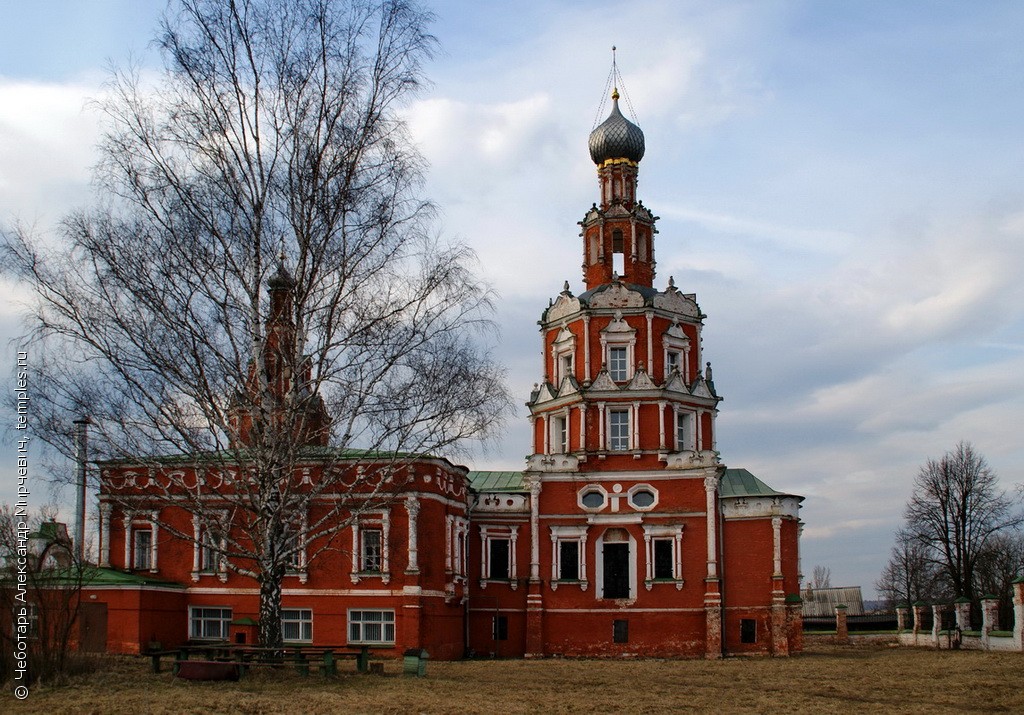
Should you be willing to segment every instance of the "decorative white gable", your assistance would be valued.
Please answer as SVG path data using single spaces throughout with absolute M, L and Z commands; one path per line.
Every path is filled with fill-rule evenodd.
M 624 285 L 616 282 L 607 289 L 597 293 L 592 296 L 589 303 L 592 308 L 622 308 L 643 307 L 645 302 L 642 294 L 628 288 Z

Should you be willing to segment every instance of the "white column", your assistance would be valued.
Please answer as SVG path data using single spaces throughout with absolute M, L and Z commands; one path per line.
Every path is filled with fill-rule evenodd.
M 193 533 L 193 563 L 191 577 L 192 581 L 196 582 L 199 581 L 199 573 L 201 565 L 200 561 L 201 557 L 201 530 L 200 519 L 197 513 L 192 515 Z
M 703 451 L 702 432 L 702 418 L 704 411 L 699 409 L 695 413 L 694 443 L 694 451 L 699 452 Z
M 717 578 L 717 519 L 716 494 L 719 478 L 716 472 L 705 477 L 706 500 L 707 553 L 707 578 Z
M 446 572 L 454 572 L 453 557 L 457 543 L 457 538 L 454 526 L 454 518 L 451 514 L 445 516 L 445 568 Z
M 579 421 L 580 419 L 579 430 L 579 451 L 586 451 L 586 414 L 587 408 L 586 403 L 581 403 L 578 407 Z
M 109 562 L 110 546 L 110 515 L 112 508 L 110 504 L 102 501 L 99 505 L 99 520 L 100 543 L 99 566 L 106 569 L 110 566 Z
M 488 562 L 488 543 L 486 527 L 480 526 L 481 542 L 481 579 L 489 579 L 489 574 L 487 566 Z
M 518 526 L 510 526 L 510 577 L 514 584 L 515 580 L 518 578 L 517 561 L 517 548 Z
M 155 574 L 158 570 L 158 564 L 157 560 L 158 554 L 158 521 L 159 511 L 152 511 L 150 516 L 151 524 L 151 563 L 150 572 Z
M 650 311 L 646 313 L 647 331 L 647 372 L 650 377 L 653 373 L 653 344 L 652 323 L 653 315 Z M 635 242 L 635 225 L 634 227 L 634 240 Z M 634 251 L 636 251 L 636 244 L 634 243 Z
M 530 492 L 530 504 L 531 514 L 530 519 L 531 539 L 530 581 L 539 581 L 539 545 L 540 537 L 539 514 L 539 496 L 541 489 L 540 477 L 536 475 L 529 475 L 528 480 L 528 485 Z M 515 542 L 515 531 L 513 531 L 513 551 Z
M 589 315 L 584 315 L 584 381 L 589 383 L 591 379 L 590 346 L 590 319 Z
M 801 541 L 803 528 L 804 526 L 803 522 L 798 522 L 797 527 L 797 561 L 798 571 L 797 580 L 798 584 L 803 583 L 802 562 L 802 556 L 800 543 Z
M 543 454 L 550 454 L 550 432 L 549 415 L 546 413 L 542 415 L 543 443 Z
M 682 537 L 682 528 L 680 525 L 676 530 L 675 537 L 674 562 L 674 577 L 678 580 L 682 580 L 682 549 L 681 545 Z
M 653 567 L 653 559 L 651 535 L 649 531 L 645 527 L 644 532 L 645 551 L 646 569 L 646 580 L 648 583 L 648 591 L 651 588 L 650 583 L 653 579 L 654 574 Z
M 418 520 L 418 516 L 420 509 L 420 505 L 415 495 L 409 495 L 405 501 L 405 507 L 408 514 L 408 564 L 407 573 L 418 573 L 418 545 L 417 540 Z
M 124 534 L 124 562 L 123 566 L 126 571 L 132 569 L 133 565 L 131 558 L 132 554 L 132 516 L 130 512 L 126 512 L 123 518 Z
M 386 584 L 390 581 L 389 556 L 390 549 L 389 545 L 390 525 L 390 512 L 384 511 L 381 516 L 382 522 L 382 552 L 381 556 L 382 570 L 382 582 Z
M 637 400 L 633 405 L 631 425 L 631 449 L 636 450 L 640 449 L 639 440 L 639 416 L 640 404 Z
M 773 568 L 774 568 L 773 575 L 777 577 L 782 576 L 781 565 L 781 531 L 782 519 L 778 516 L 772 517 L 773 539 L 773 557 L 774 561 Z
M 601 402 L 598 403 L 599 415 L 599 450 L 606 451 L 608 447 L 606 440 L 606 431 L 605 424 L 606 426 L 605 411 L 605 403 Z
M 663 450 L 666 449 L 666 437 L 665 412 L 667 404 L 665 401 L 659 401 L 659 423 L 660 437 L 659 448 Z

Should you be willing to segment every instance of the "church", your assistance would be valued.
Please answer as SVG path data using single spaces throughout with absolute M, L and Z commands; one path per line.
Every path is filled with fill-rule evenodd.
M 716 419 L 721 399 L 702 351 L 703 314 L 694 294 L 681 292 L 672 278 L 656 282 L 656 216 L 637 197 L 637 179 L 646 144 L 641 129 L 622 115 L 615 91 L 610 114 L 588 137 L 597 177 L 596 200 L 580 221 L 584 290 L 576 296 L 567 284 L 540 316 L 541 379 L 528 398 L 533 445 L 522 471 L 475 472 L 439 456 L 414 457 L 402 467 L 402 490 L 388 501 L 357 512 L 339 540 L 345 547 L 326 551 L 304 543 L 281 584 L 285 642 L 338 646 L 370 646 L 386 656 L 421 647 L 433 658 L 578 656 L 707 657 L 743 654 L 786 655 L 801 651 L 799 496 L 776 491 L 744 469 L 726 468 L 716 448 Z M 146 498 L 169 476 L 199 484 L 202 459 L 181 457 L 154 470 L 124 461 L 100 463 L 98 568 L 83 590 L 80 641 L 91 649 L 138 654 L 157 641 L 165 648 L 196 641 L 255 642 L 260 592 L 254 580 L 231 569 L 184 500 L 180 508 Z M 286 304 L 293 284 L 283 264 L 268 284 L 272 306 Z M 312 444 L 302 478 L 315 482 L 326 445 Z M 367 456 L 331 454 L 331 468 L 362 469 Z M 289 336 L 288 331 L 268 324 L 267 335 Z

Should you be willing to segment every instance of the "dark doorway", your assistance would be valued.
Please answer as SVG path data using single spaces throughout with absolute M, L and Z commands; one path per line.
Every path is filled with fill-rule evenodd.
M 107 639 L 107 603 L 81 603 L 79 609 L 79 648 L 81 652 L 106 653 Z
M 630 597 L 629 566 L 629 543 L 604 543 L 603 548 L 603 597 L 607 599 L 624 599 Z
M 756 621 L 753 619 L 741 619 L 740 624 L 741 643 L 756 643 Z

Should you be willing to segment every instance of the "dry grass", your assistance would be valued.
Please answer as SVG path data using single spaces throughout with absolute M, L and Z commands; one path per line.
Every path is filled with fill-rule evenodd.
M 841 647 L 812 642 L 803 656 L 787 659 L 752 658 L 717 661 L 671 660 L 581 660 L 430 662 L 427 679 L 399 678 L 400 663 L 387 663 L 387 677 L 344 675 L 332 681 L 273 673 L 257 674 L 237 683 L 191 683 L 148 672 L 148 660 L 116 658 L 106 672 L 80 678 L 61 688 L 37 687 L 28 700 L 9 709 L 7 700 L 0 710 L 53 715 L 60 713 L 613 713 L 721 712 L 916 713 L 1024 712 L 1024 656 L 1017 654 L 935 651 L 892 647 L 882 644 Z

